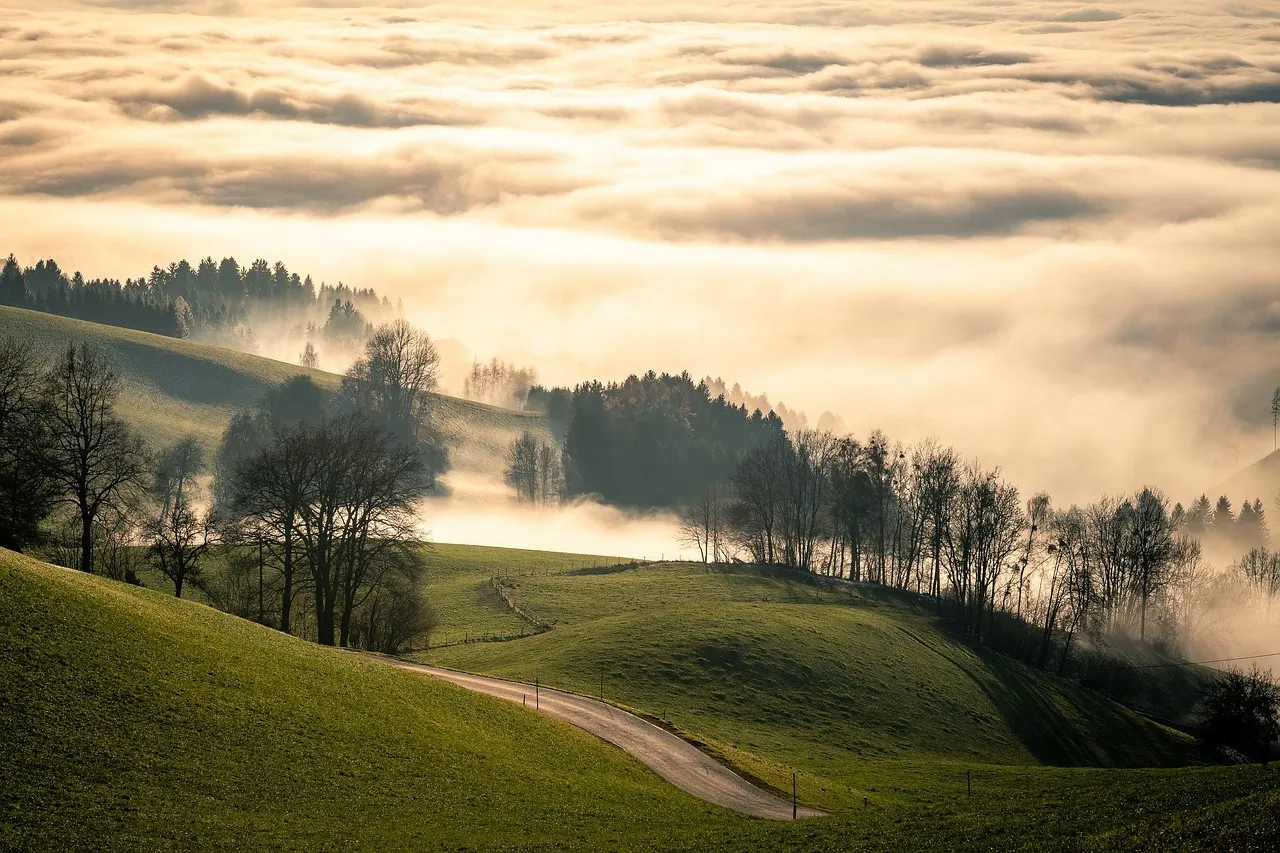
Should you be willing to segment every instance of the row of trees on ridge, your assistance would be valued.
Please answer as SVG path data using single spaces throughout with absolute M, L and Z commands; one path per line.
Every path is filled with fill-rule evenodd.
M 145 564 L 167 576 L 178 596 L 194 585 L 220 608 L 331 644 L 395 650 L 428 632 L 433 620 L 419 589 L 422 561 L 416 508 L 448 461 L 443 445 L 431 422 L 430 403 L 437 379 L 438 355 L 426 335 L 399 321 L 376 330 L 334 394 L 301 376 L 269 391 L 254 407 L 233 417 L 212 461 L 212 489 L 204 489 L 209 466 L 199 442 L 191 437 L 155 452 L 116 414 L 123 384 L 109 361 L 91 347 L 73 345 L 48 364 L 27 345 L 0 340 L 0 545 L 16 549 L 42 548 L 66 565 L 134 582 Z

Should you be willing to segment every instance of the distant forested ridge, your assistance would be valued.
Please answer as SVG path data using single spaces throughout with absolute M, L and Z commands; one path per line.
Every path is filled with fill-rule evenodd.
M 573 389 L 533 387 L 525 408 L 547 414 L 555 431 L 563 437 L 569 494 L 595 494 L 608 503 L 643 508 L 672 507 L 691 502 L 704 488 L 731 476 L 742 456 L 753 447 L 785 433 L 782 421 L 774 412 L 751 411 L 712 393 L 705 382 L 694 382 L 688 373 L 659 375 L 652 371 L 640 376 L 631 376 L 621 383 L 584 382 Z
M 185 260 L 154 267 L 146 277 L 120 279 L 87 279 L 79 272 L 68 275 L 54 259 L 42 260 L 24 269 L 11 254 L 0 273 L 0 303 L 99 323 L 181 338 L 193 337 L 242 349 L 253 349 L 253 321 L 281 321 L 298 327 L 299 333 L 345 345 L 365 338 L 375 320 L 387 319 L 398 312 L 385 297 L 379 298 L 373 289 L 353 289 L 343 284 L 316 286 L 311 277 L 292 272 L 282 263 L 259 259 L 244 267 L 233 258 L 224 258 L 219 262 L 208 256 L 194 265 Z

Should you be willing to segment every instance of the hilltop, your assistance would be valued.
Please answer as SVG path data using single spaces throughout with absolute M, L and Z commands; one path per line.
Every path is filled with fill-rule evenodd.
M 73 342 L 93 344 L 105 351 L 123 375 L 124 389 L 118 407 L 121 415 L 155 445 L 164 445 L 186 435 L 195 435 L 211 451 L 234 413 L 255 403 L 268 388 L 295 376 L 308 375 L 323 388 L 335 391 L 341 379 L 337 375 L 206 344 L 11 307 L 0 307 L 0 336 L 29 342 L 38 352 L 51 357 Z M 492 472 L 495 459 L 504 459 L 509 443 L 525 429 L 548 435 L 544 416 L 518 412 L 437 393 L 433 410 L 437 425 L 449 443 L 452 464 L 458 469 Z
M 563 687 L 647 710 L 779 788 L 789 784 L 791 770 L 799 770 L 825 791 L 816 804 L 833 808 L 862 799 L 885 764 L 944 762 L 1015 766 L 1151 767 L 1196 764 L 1205 760 L 1195 742 L 1073 683 L 1034 670 L 965 640 L 907 596 L 880 588 L 821 582 L 813 576 L 740 567 L 660 564 L 608 571 L 509 577 L 502 585 L 511 599 L 552 629 L 520 640 L 430 650 L 418 658 L 464 670 Z
M 1268 454 L 1252 464 L 1238 471 L 1217 486 L 1208 496 L 1212 500 L 1219 495 L 1227 495 L 1236 506 L 1243 500 L 1261 499 L 1267 508 L 1271 508 L 1280 492 L 1280 450 Z

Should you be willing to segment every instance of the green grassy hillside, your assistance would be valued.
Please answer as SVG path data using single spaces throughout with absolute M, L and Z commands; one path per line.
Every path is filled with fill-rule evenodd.
M 517 615 L 490 582 L 494 577 L 513 578 L 538 576 L 620 563 L 623 558 L 497 547 L 435 543 L 425 543 L 421 546 L 424 565 L 423 594 L 437 616 L 438 624 L 430 639 L 433 646 L 505 638 L 537 632 L 530 619 Z M 154 566 L 143 560 L 136 569 L 140 582 L 151 589 L 172 594 L 173 583 Z M 226 571 L 227 550 L 219 547 L 209 553 L 202 565 L 206 580 L 216 585 Z M 197 586 L 189 585 L 183 589 L 185 598 L 206 604 L 212 603 L 210 597 Z M 251 556 L 254 552 L 251 547 L 245 551 Z
M 287 637 L 186 601 L 55 568 L 0 550 L 0 850 L 345 850 L 904 851 L 1007 850 L 1011 851 L 1268 850 L 1280 839 L 1280 774 L 1253 767 L 1113 770 L 1002 766 L 923 758 L 870 762 L 843 775 L 862 778 L 866 800 L 820 789 L 836 777 L 801 772 L 802 799 L 838 803 L 835 816 L 793 825 L 749 820 L 698 802 L 667 785 L 617 750 L 535 712 Z M 790 607 L 843 608 L 781 581 L 747 585 L 720 578 L 725 603 L 749 604 L 749 586 Z M 648 634 L 671 622 L 671 604 L 693 587 L 661 570 L 650 575 L 664 591 Z M 859 759 L 800 735 L 774 744 L 792 749 L 798 763 Z M 585 579 L 581 576 L 546 577 L 536 568 L 518 581 L 523 588 Z M 582 611 L 592 583 L 624 575 L 593 575 L 560 612 Z M 599 608 L 637 613 L 644 607 L 610 595 Z M 935 706 L 961 728 L 966 708 Z M 473 566 L 512 555 L 478 554 Z M 484 647 L 513 649 L 540 637 Z M 718 725 L 735 717 L 733 712 L 704 718 Z M 606 683 L 611 695 L 626 690 L 617 678 Z M 638 634 L 630 641 L 651 650 L 653 640 Z M 799 719 L 779 721 L 777 728 L 799 728 Z
M 307 849 L 483 849 L 541 845 L 555 838 L 581 847 L 608 846 L 622 839 L 661 846 L 692 825 L 715 833 L 730 830 L 743 819 L 685 796 L 622 753 L 577 730 L 518 707 L 290 638 L 189 602 L 58 569 L 0 550 L 0 849 L 229 849 L 237 847 Z
M 554 625 L 550 632 L 510 642 L 434 650 L 422 657 L 452 667 L 562 686 L 593 695 L 603 687 L 606 698 L 650 712 L 719 749 L 728 759 L 781 788 L 788 785 L 792 769 L 800 770 L 820 790 L 817 802 L 834 808 L 861 800 L 891 766 L 894 777 L 942 765 L 1167 766 L 1199 762 L 1198 748 L 1190 738 L 1155 724 L 1070 682 L 1043 675 L 962 640 L 908 600 L 874 589 L 821 585 L 806 576 L 770 576 L 748 569 L 707 569 L 689 564 L 662 564 L 619 572 L 518 578 L 506 584 L 512 597 Z
M 160 446 L 186 435 L 195 435 L 209 448 L 215 447 L 232 414 L 253 404 L 269 387 L 297 375 L 309 375 L 321 386 L 336 390 L 339 376 L 214 346 L 9 307 L 0 307 L 0 336 L 27 341 L 50 358 L 71 343 L 92 343 L 106 352 L 122 373 L 126 386 L 119 405 L 120 413 L 152 442 Z M 545 419 L 538 415 L 517 412 L 437 394 L 434 409 L 436 423 L 450 442 L 453 464 L 467 470 L 490 470 L 494 458 L 502 458 L 510 441 L 524 429 L 545 430 Z
M 516 614 L 490 582 L 494 577 L 509 578 L 530 577 L 622 562 L 618 557 L 579 555 L 507 548 L 433 543 L 425 549 L 426 576 L 423 593 L 435 611 L 440 622 L 431 642 L 438 645 L 453 644 L 469 640 L 517 636 L 536 630 L 530 621 Z

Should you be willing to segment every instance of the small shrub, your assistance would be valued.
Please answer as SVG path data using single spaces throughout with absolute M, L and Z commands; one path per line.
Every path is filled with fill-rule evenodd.
M 398 579 L 375 590 L 352 617 L 352 642 L 356 647 L 388 654 L 398 654 L 416 646 L 426 646 L 431 632 L 438 624 L 438 618 L 418 589 L 409 582 Z
M 1268 762 L 1273 744 L 1280 736 L 1280 687 L 1270 674 L 1255 665 L 1251 672 L 1229 671 L 1210 683 L 1204 699 L 1203 732 L 1206 740 L 1216 746 L 1234 748 L 1254 757 L 1264 764 Z

